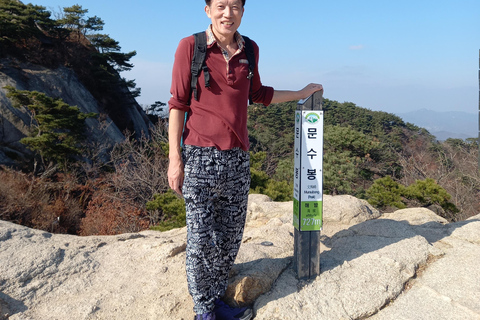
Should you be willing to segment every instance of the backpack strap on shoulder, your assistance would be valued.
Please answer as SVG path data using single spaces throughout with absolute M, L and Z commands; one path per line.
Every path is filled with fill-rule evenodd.
M 241 35 L 245 41 L 245 51 L 249 65 L 249 73 L 247 77 L 250 81 L 252 79 L 254 75 L 255 63 L 255 55 L 253 45 L 251 39 L 246 36 Z
M 203 70 L 205 81 L 205 87 L 210 87 L 210 77 L 209 73 L 208 68 L 205 62 L 207 46 L 207 40 L 205 32 L 199 32 L 194 34 L 195 41 L 194 50 L 191 66 L 191 89 L 193 93 L 194 99 L 198 101 L 197 83 L 199 75 Z M 246 36 L 241 35 L 245 41 L 245 51 L 249 65 L 249 73 L 247 77 L 250 81 L 252 81 L 256 64 L 254 48 L 251 39 Z M 249 104 L 253 103 L 251 96 L 249 94 Z
M 245 42 L 245 51 L 249 65 L 249 73 L 247 77 L 251 82 L 254 75 L 255 65 L 256 65 L 255 54 L 253 46 L 251 39 L 246 36 L 242 36 Z M 253 101 L 250 94 L 249 96 L 249 104 L 253 104 Z
M 209 83 L 210 77 L 208 69 L 205 63 L 207 44 L 206 33 L 204 32 L 194 33 L 195 41 L 194 52 L 192 60 L 191 69 L 192 78 L 191 79 L 191 90 L 193 91 L 194 99 L 198 101 L 197 85 L 198 77 L 201 71 L 203 71 L 205 79 L 205 87 L 209 87 L 210 85 Z

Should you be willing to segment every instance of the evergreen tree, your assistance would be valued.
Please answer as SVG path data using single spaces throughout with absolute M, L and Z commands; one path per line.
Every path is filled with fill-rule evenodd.
M 92 17 L 90 17 L 86 19 L 84 26 L 84 34 L 85 36 L 88 31 L 99 31 L 103 30 L 104 22 L 102 19 L 96 16 Z
M 374 206 L 379 208 L 394 207 L 401 209 L 406 208 L 406 204 L 403 201 L 403 196 L 405 192 L 405 187 L 392 179 L 390 176 L 387 176 L 382 178 L 375 180 L 371 187 L 367 189 L 366 194 L 368 198 L 368 202 Z
M 324 127 L 324 191 L 328 193 L 337 194 L 352 194 L 356 188 L 356 185 L 361 183 L 361 180 L 372 178 L 373 162 L 372 155 L 377 154 L 382 147 L 382 144 L 373 140 L 364 134 L 349 127 L 337 125 L 336 126 L 328 125 Z
M 30 112 L 34 121 L 31 135 L 20 140 L 20 142 L 24 144 L 32 150 L 38 152 L 43 161 L 53 161 L 62 165 L 66 162 L 71 160 L 76 156 L 80 154 L 79 143 L 84 139 L 85 125 L 85 118 L 96 117 L 96 113 L 83 113 L 76 107 L 70 106 L 60 99 L 55 99 L 47 96 L 43 93 L 33 91 L 17 90 L 11 86 L 7 86 L 7 95 L 13 102 L 15 107 L 19 108 L 23 107 L 27 108 Z
M 88 10 L 89 9 L 84 9 L 78 4 L 71 7 L 63 7 L 64 17 L 56 21 L 66 29 L 70 29 L 74 31 L 79 35 L 85 32 L 85 25 L 86 25 L 84 17 Z
M 406 188 L 405 193 L 406 197 L 410 199 L 418 201 L 422 205 L 426 207 L 433 205 L 438 205 L 448 212 L 452 214 L 458 213 L 458 210 L 455 205 L 450 202 L 451 196 L 445 189 L 437 184 L 434 179 L 428 178 L 424 180 L 418 180 Z
M 41 29 L 48 31 L 49 30 L 56 26 L 56 22 L 50 19 L 50 12 L 46 11 L 46 7 L 29 4 L 25 5 L 19 1 L 11 0 L 0 0 L 0 44 L 13 43 L 19 40 L 30 38 L 28 37 L 36 36 L 41 33 Z
M 104 34 L 93 34 L 87 36 L 91 43 L 101 54 L 114 51 L 119 51 L 121 48 L 118 41 L 117 41 L 113 39 L 109 36 Z

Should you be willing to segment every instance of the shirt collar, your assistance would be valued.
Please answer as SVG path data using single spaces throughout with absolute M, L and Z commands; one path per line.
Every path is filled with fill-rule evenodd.
M 211 46 L 212 45 L 216 42 L 216 38 L 215 37 L 212 29 L 212 25 L 211 25 L 207 28 L 206 32 L 207 38 L 207 46 Z M 245 42 L 243 38 L 237 30 L 234 36 L 236 40 L 238 47 L 240 51 L 243 50 L 243 49 Z

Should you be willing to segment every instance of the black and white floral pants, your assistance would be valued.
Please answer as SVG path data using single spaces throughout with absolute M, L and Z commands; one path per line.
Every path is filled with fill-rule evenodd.
M 221 151 L 213 147 L 200 147 L 185 145 L 183 151 L 185 177 L 182 191 L 185 200 L 186 208 L 187 238 L 186 261 L 186 270 L 189 291 L 194 301 L 194 310 L 197 315 L 212 311 L 214 307 L 214 301 L 224 295 L 228 284 L 228 277 L 238 252 L 242 239 L 246 215 L 250 180 L 249 154 L 239 148 Z

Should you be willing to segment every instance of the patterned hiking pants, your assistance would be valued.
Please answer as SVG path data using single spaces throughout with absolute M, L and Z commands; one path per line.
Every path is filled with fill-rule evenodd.
M 182 191 L 185 200 L 186 208 L 187 238 L 186 261 L 186 269 L 189 292 L 193 299 L 195 313 L 202 314 L 213 310 L 215 300 L 224 295 L 228 284 L 228 277 L 238 252 L 241 242 L 244 228 L 250 183 L 249 153 L 237 148 L 230 150 L 220 151 L 213 147 L 200 147 L 185 145 L 183 152 L 183 157 L 185 168 L 185 177 Z

